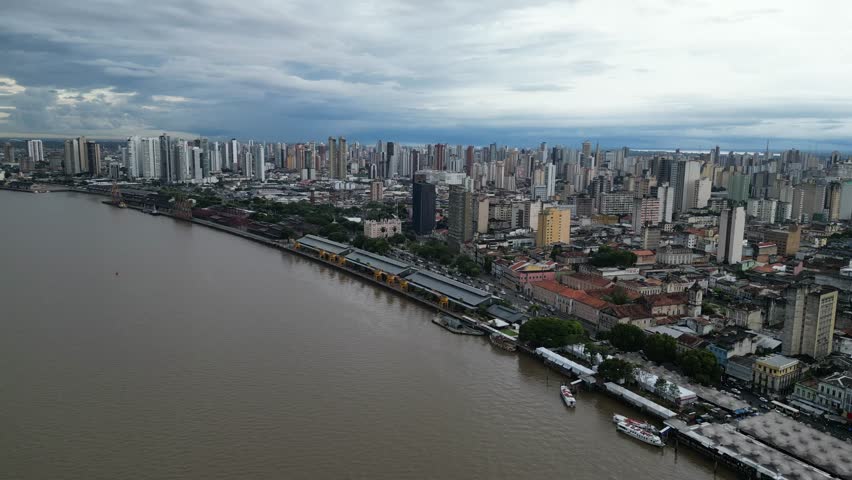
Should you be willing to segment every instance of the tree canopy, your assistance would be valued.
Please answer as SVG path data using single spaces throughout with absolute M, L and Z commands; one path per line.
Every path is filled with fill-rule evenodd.
M 535 347 L 555 348 L 565 346 L 584 334 L 582 326 L 576 321 L 563 319 L 555 317 L 535 317 L 524 323 L 520 328 L 518 337 L 520 341 L 528 343 Z
M 641 350 L 644 344 L 645 336 L 642 329 L 634 325 L 628 324 L 616 324 L 610 331 L 608 335 L 609 340 L 612 345 L 621 350 L 631 352 Z
M 623 381 L 628 381 L 632 379 L 636 367 L 632 363 L 616 358 L 611 358 L 603 361 L 598 367 L 598 374 L 606 380 L 620 383 Z
M 716 383 L 721 376 L 721 369 L 718 364 L 716 357 L 710 351 L 704 350 L 689 350 L 680 355 L 678 362 L 679 366 L 683 369 L 684 373 L 699 383 L 707 385 Z
M 589 263 L 596 267 L 630 267 L 636 264 L 637 257 L 634 253 L 624 250 L 616 249 L 606 246 L 602 246 L 589 258 Z
M 675 339 L 671 336 L 659 334 L 654 334 L 645 339 L 643 350 L 647 357 L 651 360 L 660 363 L 672 362 L 676 361 L 677 355 L 677 344 Z
M 470 257 L 466 255 L 460 255 L 456 258 L 455 265 L 459 272 L 465 275 L 472 276 L 478 276 L 480 272 L 479 265 Z

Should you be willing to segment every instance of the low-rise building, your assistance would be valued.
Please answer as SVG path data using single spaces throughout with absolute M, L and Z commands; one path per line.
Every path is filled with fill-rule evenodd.
M 740 381 L 750 386 L 752 384 L 754 376 L 754 366 L 756 359 L 752 356 L 734 356 L 729 358 L 725 367 L 725 374 L 732 378 Z
M 729 358 L 736 356 L 742 356 L 754 354 L 757 346 L 754 340 L 756 335 L 743 329 L 734 328 L 730 328 L 705 337 L 708 342 L 707 349 L 716 356 L 718 364 L 725 369 Z
M 852 371 L 834 373 L 822 379 L 813 378 L 796 383 L 792 398 L 797 401 L 801 402 L 810 407 L 814 407 L 829 413 L 843 415 L 852 419 Z
M 791 390 L 801 374 L 800 362 L 796 359 L 777 354 L 774 354 L 757 359 L 754 366 L 754 377 L 753 382 L 754 388 L 763 393 L 779 394 Z
M 368 238 L 388 238 L 402 232 L 402 224 L 401 220 L 394 218 L 390 219 L 374 220 L 366 220 L 364 223 L 364 235 Z
M 601 276 L 588 273 L 570 273 L 572 274 L 563 275 L 559 278 L 560 282 L 570 288 L 577 290 L 591 290 L 607 288 L 613 285 L 611 279 L 605 278 Z

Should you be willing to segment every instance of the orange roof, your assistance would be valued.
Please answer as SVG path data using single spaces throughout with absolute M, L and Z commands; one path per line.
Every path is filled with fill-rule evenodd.
M 601 288 L 606 287 L 612 283 L 611 280 L 604 278 L 604 277 L 587 273 L 575 273 L 565 276 L 571 278 L 572 278 L 590 283 Z
M 631 252 L 638 256 L 650 256 L 655 255 L 654 251 L 648 250 L 634 250 Z
M 652 306 L 660 306 L 673 305 L 686 304 L 688 300 L 687 295 L 683 293 L 673 293 L 671 294 L 662 294 L 645 296 L 644 299 Z

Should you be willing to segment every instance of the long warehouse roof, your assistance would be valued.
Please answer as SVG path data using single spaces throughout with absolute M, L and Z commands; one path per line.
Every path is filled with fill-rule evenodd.
M 490 300 L 491 296 L 488 292 L 469 286 L 451 279 L 447 277 L 423 270 L 419 270 L 406 276 L 406 279 L 416 285 L 427 288 L 444 295 L 454 301 L 463 303 L 468 306 L 476 307 Z
M 353 251 L 345 255 L 346 260 L 368 267 L 377 268 L 392 275 L 398 275 L 410 269 L 411 265 L 391 258 L 366 251 L 358 249 L 353 249 Z

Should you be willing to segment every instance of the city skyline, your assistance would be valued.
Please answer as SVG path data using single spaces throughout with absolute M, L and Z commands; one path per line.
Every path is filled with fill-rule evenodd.
M 339 135 L 368 142 L 381 138 L 412 144 L 439 142 L 483 145 L 496 141 L 506 144 L 575 144 L 590 138 L 610 147 L 708 149 L 718 144 L 737 150 L 761 150 L 768 138 L 775 150 L 798 148 L 804 151 L 848 151 L 852 145 L 852 98 L 837 79 L 849 76 L 848 66 L 838 60 L 851 44 L 838 13 L 850 7 L 840 2 L 814 6 L 756 2 L 743 9 L 732 3 L 680 6 L 657 1 L 613 7 L 584 1 L 562 4 L 528 3 L 521 7 L 503 1 L 486 10 L 462 1 L 428 8 L 409 2 L 376 2 L 355 6 L 333 3 L 248 6 L 227 0 L 183 6 L 148 1 L 144 10 L 117 0 L 79 6 L 57 2 L 49 7 L 12 1 L 1 36 L 6 61 L 0 64 L 0 136 L 117 138 L 168 132 L 172 135 L 294 140 Z M 331 19 L 341 19 L 335 29 L 324 28 Z M 78 16 L 87 22 L 68 22 Z

